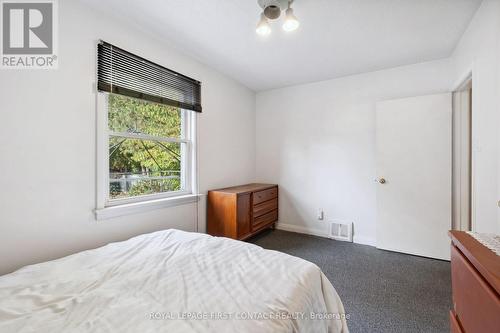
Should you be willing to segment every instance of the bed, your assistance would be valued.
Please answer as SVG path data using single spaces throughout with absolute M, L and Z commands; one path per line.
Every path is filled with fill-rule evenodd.
M 25 267 L 13 273 L 0 277 L 0 332 L 274 332 L 348 332 L 343 305 L 333 286 L 317 266 L 305 260 L 275 251 L 266 250 L 256 245 L 228 239 L 170 229 L 138 236 L 123 242 L 113 243 L 97 249 L 81 252 L 61 259 Z

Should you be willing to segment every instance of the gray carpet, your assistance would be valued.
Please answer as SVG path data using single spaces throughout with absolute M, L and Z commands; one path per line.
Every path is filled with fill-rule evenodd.
M 284 252 L 310 261 L 318 265 L 329 279 L 339 294 L 350 317 L 348 324 L 350 332 L 449 332 L 448 312 L 451 307 L 451 282 L 449 262 L 407 255 L 381 250 L 368 246 L 331 240 L 318 237 L 276 230 L 265 232 L 252 238 L 249 241 L 265 248 Z

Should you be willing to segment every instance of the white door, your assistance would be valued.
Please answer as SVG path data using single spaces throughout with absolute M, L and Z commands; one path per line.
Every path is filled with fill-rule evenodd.
M 378 183 L 377 196 L 377 248 L 434 258 L 450 260 L 450 242 L 446 232 L 451 228 L 451 210 L 452 131 L 452 99 L 451 94 L 438 94 L 379 102 L 376 108 L 376 144 Z

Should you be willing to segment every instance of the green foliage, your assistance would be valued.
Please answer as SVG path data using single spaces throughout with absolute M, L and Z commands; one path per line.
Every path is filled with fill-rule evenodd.
M 149 140 L 129 139 L 111 136 L 109 143 L 109 165 L 111 178 L 119 179 L 132 175 L 138 175 L 135 180 L 128 183 L 133 185 L 124 190 L 122 184 L 115 182 L 110 182 L 110 191 L 112 198 L 134 196 L 169 191 L 180 190 L 181 150 L 181 144 Z M 118 95 L 109 95 L 108 116 L 108 122 L 109 130 L 113 132 L 144 134 L 152 136 L 173 137 L 178 139 L 181 135 L 182 121 L 181 110 L 177 108 L 148 102 Z
M 132 186 L 128 193 L 130 197 L 131 196 L 135 196 L 149 194 L 159 193 L 169 191 L 180 190 L 180 178 L 172 178 L 170 179 L 161 180 L 147 181 L 148 180 L 138 182 Z
M 158 104 L 114 94 L 109 95 L 108 120 L 109 130 L 117 132 L 126 132 L 139 133 L 157 136 L 180 138 L 181 134 L 181 109 L 161 104 Z

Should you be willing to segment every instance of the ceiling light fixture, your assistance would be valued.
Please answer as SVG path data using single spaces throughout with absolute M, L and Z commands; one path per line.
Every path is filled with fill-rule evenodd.
M 270 25 L 269 20 L 276 20 L 281 16 L 281 12 L 285 10 L 285 20 L 283 25 L 283 29 L 288 32 L 295 30 L 299 27 L 300 24 L 293 11 L 291 5 L 295 0 L 258 0 L 258 5 L 262 8 L 263 12 L 261 14 L 256 30 L 257 34 L 265 36 L 271 34 L 271 29 Z

